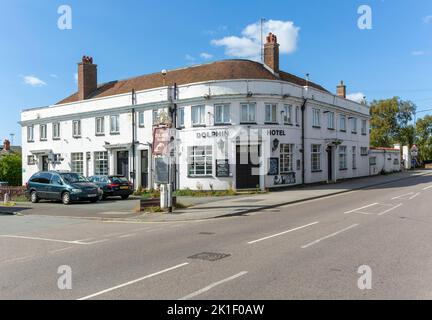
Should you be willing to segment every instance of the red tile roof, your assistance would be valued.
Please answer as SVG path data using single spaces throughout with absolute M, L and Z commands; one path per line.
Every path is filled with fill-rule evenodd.
M 260 63 L 247 60 L 224 60 L 207 64 L 199 65 L 176 70 L 168 71 L 165 77 L 165 84 L 170 85 L 174 84 L 181 85 L 216 80 L 254 79 L 281 80 L 302 86 L 306 86 L 306 80 L 280 70 L 280 78 L 278 78 Z M 99 85 L 97 90 L 90 95 L 88 99 L 105 97 L 130 92 L 134 89 L 137 91 L 156 88 L 164 86 L 163 77 L 161 73 L 155 73 L 124 80 L 114 81 Z M 70 103 L 79 101 L 77 92 L 57 103 L 58 104 Z M 310 81 L 308 86 L 327 92 L 329 92 L 322 87 Z

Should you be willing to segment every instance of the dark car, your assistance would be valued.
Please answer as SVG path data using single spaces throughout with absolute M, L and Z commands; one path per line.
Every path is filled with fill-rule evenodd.
M 89 182 L 90 181 L 96 184 L 101 188 L 103 192 L 102 199 L 106 200 L 105 199 L 109 197 L 119 196 L 124 200 L 128 199 L 133 192 L 133 187 L 132 183 L 128 181 L 128 179 L 122 176 L 112 175 L 113 176 L 103 175 L 96 175 L 89 178 Z
M 84 201 L 97 202 L 103 193 L 98 186 L 88 180 L 78 173 L 68 172 L 48 171 L 44 171 L 35 174 L 32 176 L 26 185 L 26 194 L 32 203 L 36 203 L 43 199 L 46 200 L 61 200 L 66 205 L 76 201 Z

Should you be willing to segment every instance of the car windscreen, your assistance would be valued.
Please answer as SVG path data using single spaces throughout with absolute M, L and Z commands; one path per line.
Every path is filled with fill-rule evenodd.
M 112 177 L 109 179 L 113 182 L 111 183 L 126 183 L 129 181 L 124 177 Z
M 75 173 L 64 173 L 60 175 L 62 176 L 60 177 L 64 178 L 62 179 L 68 183 L 89 182 L 88 181 L 86 178 L 79 174 Z

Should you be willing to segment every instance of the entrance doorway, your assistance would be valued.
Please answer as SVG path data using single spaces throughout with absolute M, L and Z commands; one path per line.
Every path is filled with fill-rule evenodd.
M 245 145 L 238 145 L 236 149 L 236 189 L 254 189 L 260 186 L 260 175 L 256 173 L 259 169 L 260 165 L 255 163 L 259 162 L 260 152 L 260 146 L 254 145 L 255 146 Z
M 141 187 L 145 189 L 147 189 L 149 185 L 148 184 L 148 180 L 149 174 L 148 176 L 149 158 L 149 152 L 148 150 L 144 150 L 142 151 L 141 152 Z
M 49 160 L 48 156 L 42 156 L 41 161 L 42 159 L 42 171 L 48 171 L 49 167 Z
M 333 181 L 333 148 L 329 146 L 326 151 L 327 151 L 327 155 L 328 173 L 328 180 L 329 182 Z
M 128 178 L 129 176 L 129 152 L 127 151 L 118 151 L 117 154 L 117 174 Z

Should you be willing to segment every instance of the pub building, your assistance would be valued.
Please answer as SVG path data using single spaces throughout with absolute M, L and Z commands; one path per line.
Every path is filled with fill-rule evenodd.
M 342 82 L 337 87 L 336 95 L 317 84 L 279 69 L 279 46 L 276 35 L 269 34 L 264 45 L 264 63 L 246 60 L 225 60 L 100 84 L 97 80 L 97 66 L 91 57 L 84 57 L 78 65 L 78 91 L 55 104 L 45 107 L 24 110 L 21 114 L 23 165 L 23 184 L 35 173 L 42 170 L 70 170 L 87 176 L 113 174 L 124 175 L 132 181 L 135 188 L 153 188 L 161 182 L 161 166 L 169 160 L 172 165 L 168 175 L 177 189 L 195 189 L 210 190 L 271 188 L 320 182 L 327 182 L 369 175 L 369 108 L 365 105 L 346 99 L 346 87 Z M 159 134 L 155 140 L 155 131 L 165 127 L 172 127 L 168 135 Z

